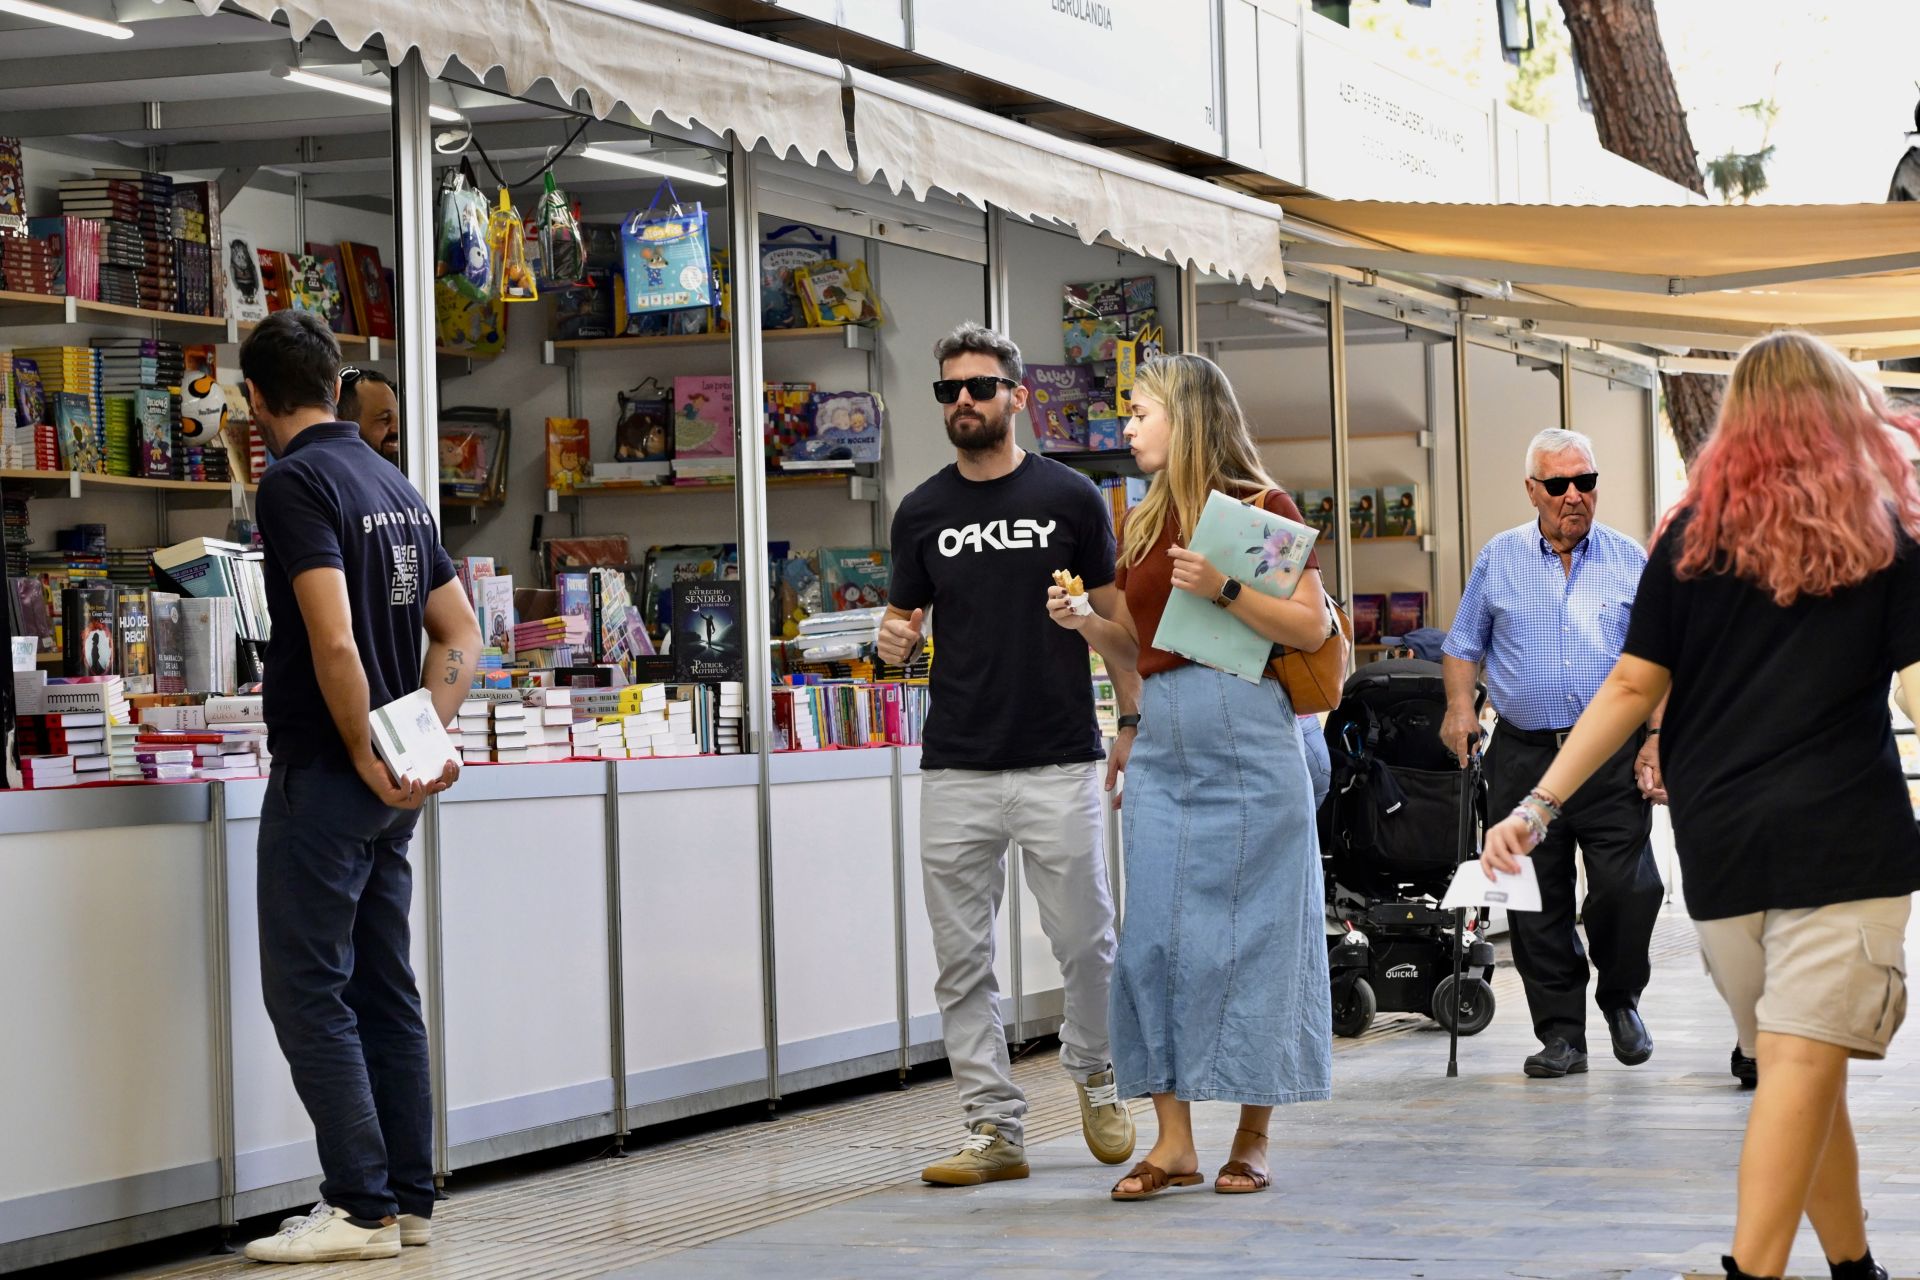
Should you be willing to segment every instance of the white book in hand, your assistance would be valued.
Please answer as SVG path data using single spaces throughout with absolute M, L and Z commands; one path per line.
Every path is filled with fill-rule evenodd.
M 440 777 L 447 763 L 459 760 L 459 754 L 446 733 L 428 690 L 421 688 L 372 711 L 370 718 L 375 749 L 397 780 L 431 782 Z

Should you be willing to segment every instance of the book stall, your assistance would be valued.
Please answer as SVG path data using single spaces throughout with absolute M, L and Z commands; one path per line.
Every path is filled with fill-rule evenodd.
M 398 465 L 434 510 L 485 640 L 479 680 L 447 730 L 462 778 L 426 806 L 412 849 L 414 953 L 432 1041 L 438 1175 L 518 1155 L 913 1067 L 943 1055 L 919 865 L 919 739 L 938 640 L 902 668 L 875 657 L 897 503 L 953 457 L 931 389 L 933 344 L 964 319 L 1001 327 L 1023 347 L 1033 405 L 1016 438 L 1092 476 L 1119 517 L 1145 490 L 1120 436 L 1136 365 L 1158 351 L 1207 350 L 1229 367 L 1282 483 L 1342 496 L 1373 488 L 1371 568 L 1340 581 L 1383 596 L 1383 635 L 1447 612 L 1459 491 L 1432 448 L 1327 476 L 1326 308 L 1317 351 L 1272 350 L 1265 307 L 1289 305 L 1275 204 L 859 71 L 832 57 L 640 3 L 542 5 L 543 42 L 516 43 L 402 0 L 323 0 L 294 16 L 269 0 L 195 0 L 112 22 L 11 19 L 0 56 L 0 498 L 11 658 L 9 788 L 0 798 L 0 964 L 55 978 L 25 985 L 9 1012 L 32 1045 L 0 1105 L 0 1271 L 312 1203 L 319 1165 L 257 986 L 254 850 L 272 762 L 258 681 L 272 630 L 301 622 L 266 615 L 254 502 L 268 459 L 239 387 L 238 344 L 268 313 L 293 307 L 327 317 L 372 465 Z M 1056 1029 L 1064 986 L 1015 856 L 995 964 L 1013 1037 Z M 1449 384 L 1397 366 L 1381 372 L 1441 436 Z M 29 110 L 26 95 L 55 84 L 93 106 Z M 1090 656 L 1099 714 L 1111 727 L 1113 687 Z M 154 103 L 151 60 L 179 63 Z

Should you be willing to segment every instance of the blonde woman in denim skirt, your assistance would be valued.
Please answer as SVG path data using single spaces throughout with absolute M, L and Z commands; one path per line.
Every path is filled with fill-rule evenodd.
M 1283 687 L 1271 677 L 1256 684 L 1151 647 L 1170 593 L 1184 590 L 1214 603 L 1277 644 L 1312 650 L 1325 639 L 1325 612 L 1317 560 L 1285 601 L 1246 589 L 1185 546 L 1211 491 L 1249 500 L 1266 490 L 1265 509 L 1299 521 L 1299 509 L 1266 472 L 1223 371 L 1202 356 L 1174 355 L 1148 360 L 1138 370 L 1126 439 L 1152 485 L 1122 527 L 1118 580 L 1124 601 L 1113 620 L 1075 614 L 1058 586 L 1050 591 L 1049 614 L 1062 626 L 1078 630 L 1111 662 L 1136 665 L 1144 679 L 1139 726 L 1123 730 L 1115 754 L 1127 772 L 1124 802 L 1125 909 L 1112 989 L 1112 1052 L 1121 1097 L 1152 1096 L 1159 1134 L 1152 1151 L 1112 1191 L 1113 1199 L 1132 1200 L 1203 1182 L 1191 1122 L 1191 1102 L 1226 1101 L 1242 1107 L 1230 1151 L 1213 1184 L 1221 1194 L 1253 1194 L 1268 1186 L 1267 1129 L 1274 1106 L 1330 1097 L 1331 1014 L 1313 793 L 1302 730 Z

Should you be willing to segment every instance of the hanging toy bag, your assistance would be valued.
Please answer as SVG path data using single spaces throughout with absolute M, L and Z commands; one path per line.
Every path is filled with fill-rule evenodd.
M 497 262 L 489 235 L 489 218 L 486 200 L 470 183 L 470 174 L 455 173 L 443 190 L 440 204 L 438 274 L 467 300 L 484 303 L 492 300 L 498 291 Z
M 540 255 L 548 287 L 560 287 L 580 283 L 586 275 L 586 258 L 578 223 L 570 202 L 550 172 L 545 175 L 543 193 L 536 207 L 535 225 Z
M 682 206 L 670 182 L 663 182 L 646 208 L 630 214 L 620 227 L 628 313 L 637 314 L 712 306 L 713 294 L 706 212 L 698 202 Z M 663 193 L 669 199 L 666 208 L 660 208 Z
M 538 289 L 534 274 L 527 261 L 526 250 L 526 231 L 522 218 L 511 203 L 509 190 L 504 186 L 499 189 L 498 204 L 492 213 L 489 225 L 489 248 L 497 264 L 499 296 L 502 301 L 510 303 L 534 301 L 538 299 Z

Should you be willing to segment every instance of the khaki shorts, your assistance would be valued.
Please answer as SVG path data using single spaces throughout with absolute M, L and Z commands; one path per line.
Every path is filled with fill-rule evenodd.
M 1789 1035 L 1845 1047 L 1853 1058 L 1882 1059 L 1906 1012 L 1904 944 L 1912 900 L 1906 896 L 1845 902 L 1818 908 L 1777 910 L 1696 922 L 1705 966 L 1731 1011 L 1743 1053 L 1753 1056 L 1758 1032 Z

